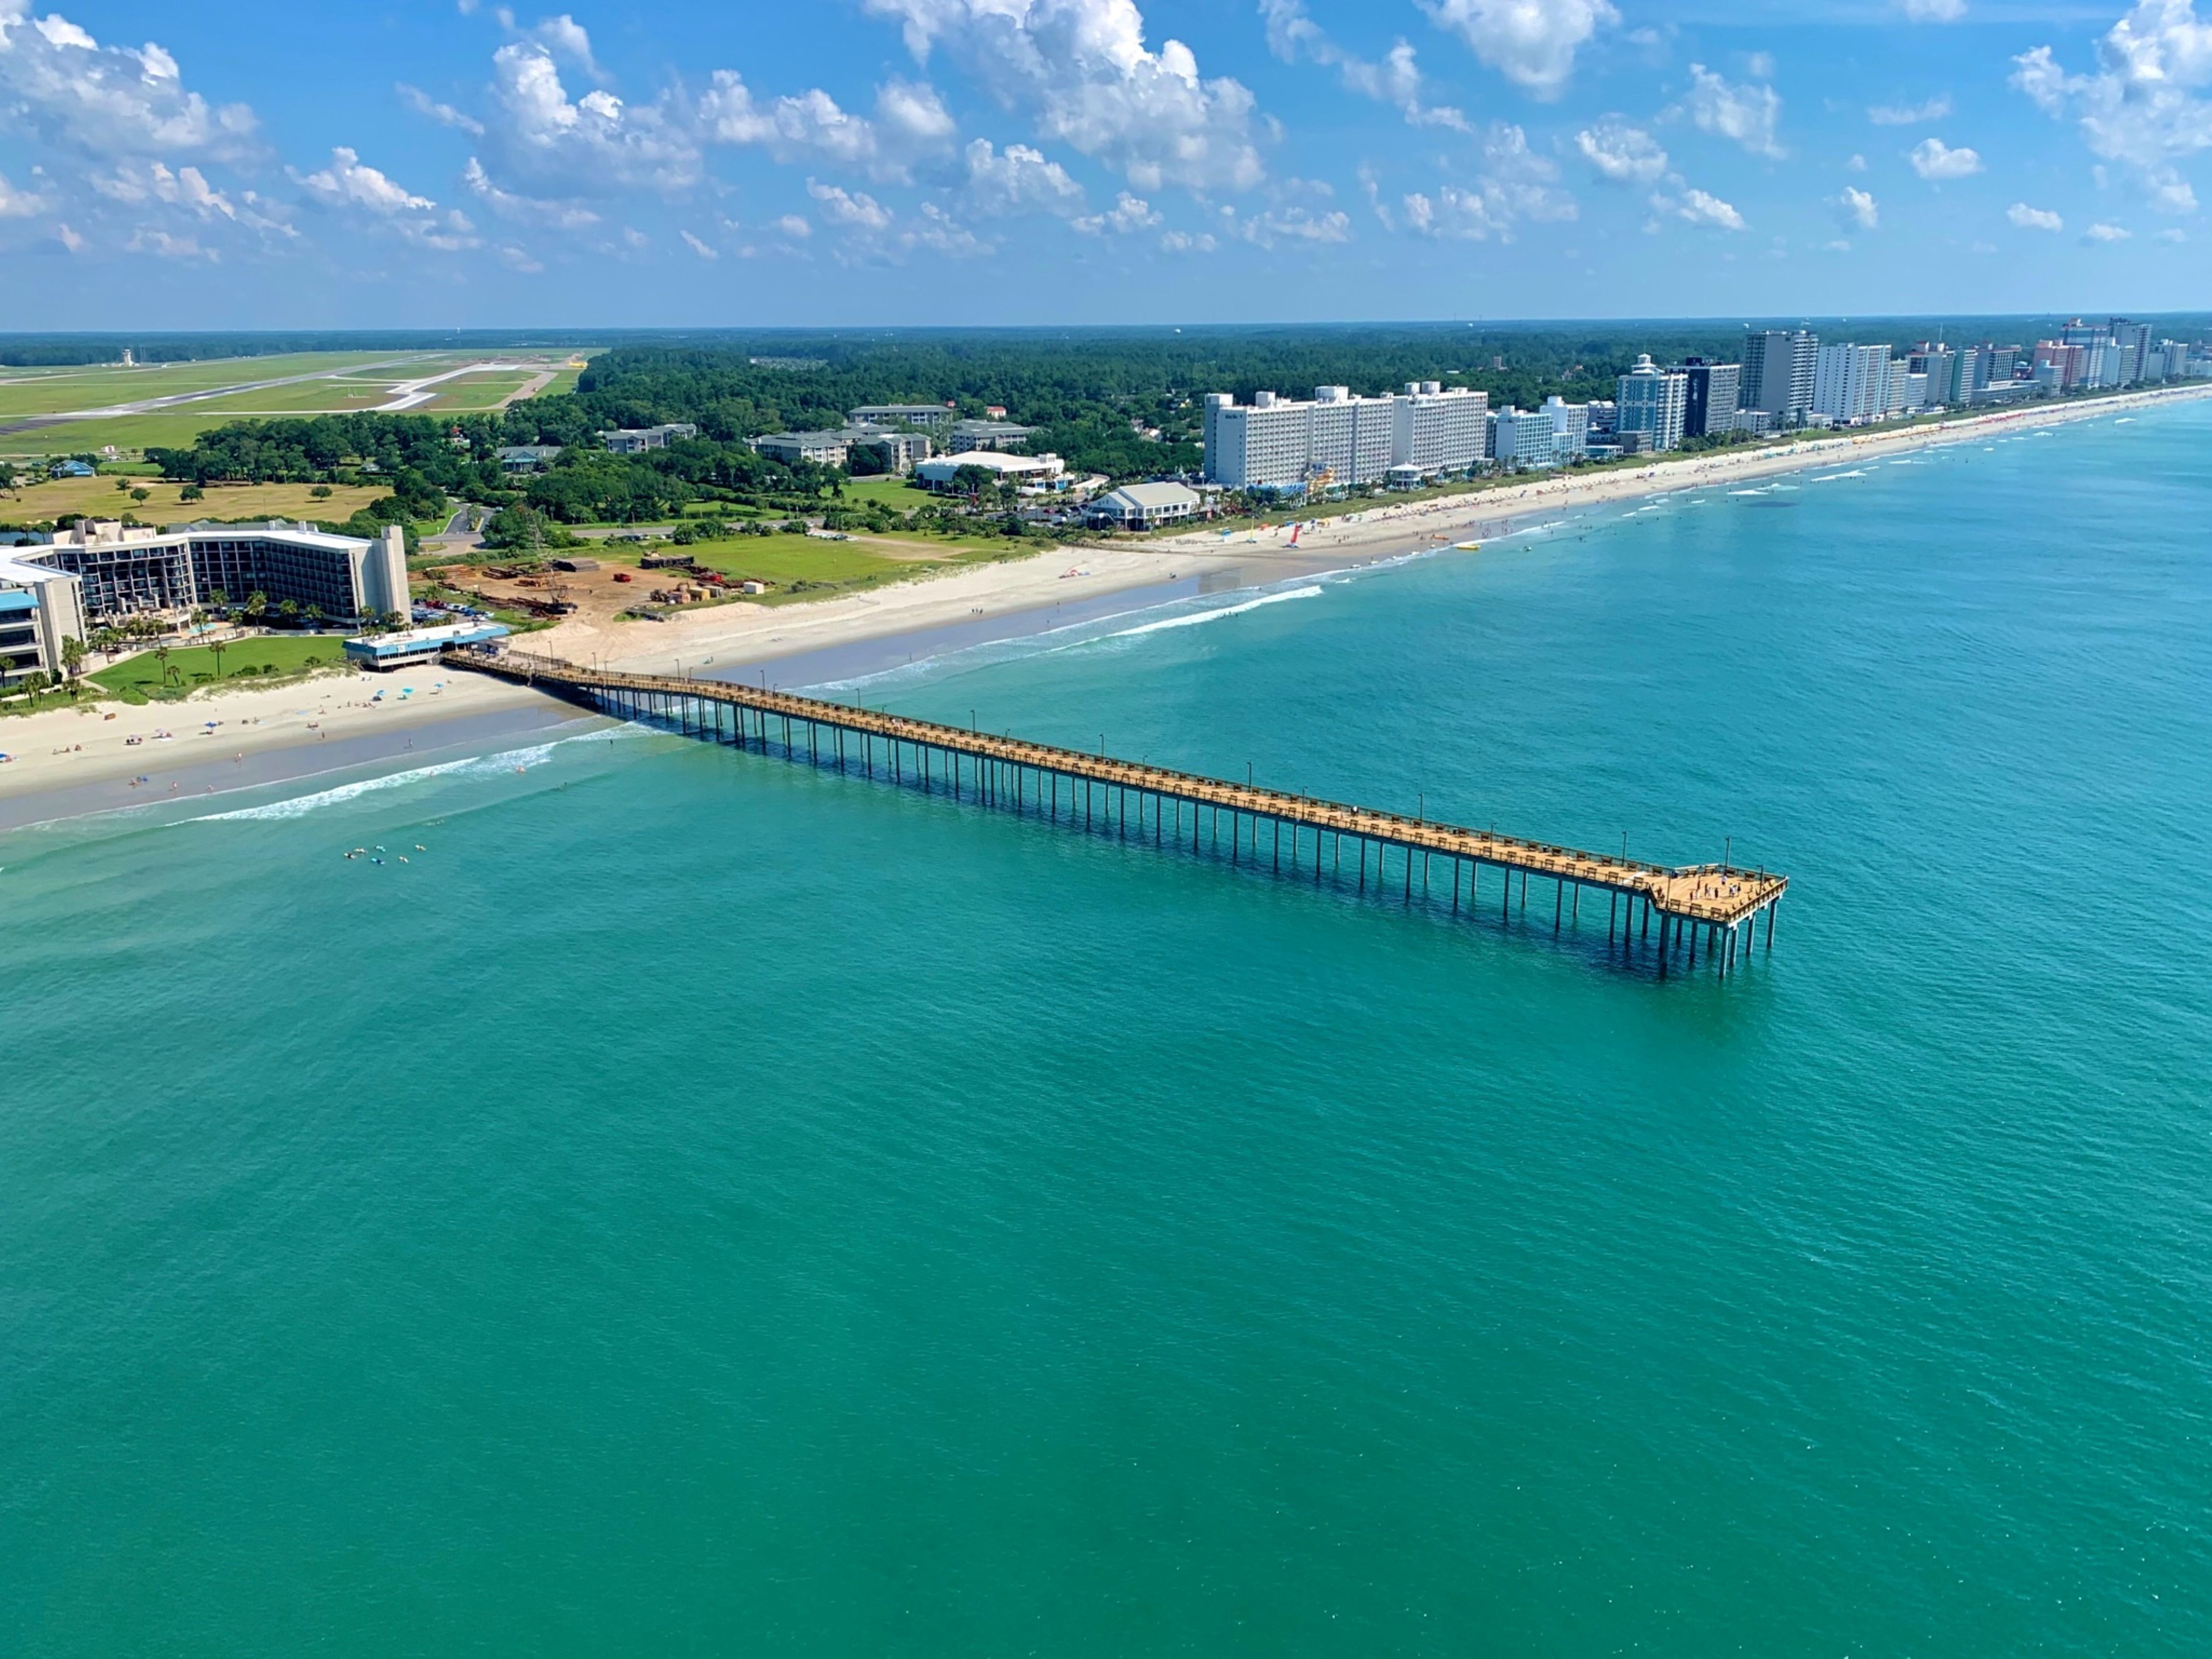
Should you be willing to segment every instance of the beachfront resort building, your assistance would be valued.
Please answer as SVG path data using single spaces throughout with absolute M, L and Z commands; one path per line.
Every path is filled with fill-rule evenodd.
M 911 427 L 939 437 L 949 438 L 957 418 L 957 406 L 950 402 L 933 404 L 895 404 L 863 406 L 848 411 L 848 422 L 854 425 L 890 428 Z
M 1354 396 L 1346 386 L 1322 386 L 1307 400 L 1286 399 L 1270 391 L 1259 392 L 1249 406 L 1237 404 L 1231 393 L 1207 393 L 1201 415 L 1206 479 L 1229 489 L 1296 492 L 1305 489 L 1382 483 L 1395 469 L 1413 467 L 1425 476 L 1472 470 L 1486 457 L 1487 393 L 1428 382 L 1408 383 L 1403 393 L 1378 397 Z
M 754 439 L 751 446 L 757 453 L 789 465 L 805 462 L 831 467 L 850 466 L 854 452 L 867 451 L 875 462 L 874 471 L 904 476 L 932 454 L 932 440 L 924 434 L 862 424 L 833 431 L 771 434 Z
M 981 450 L 1010 451 L 1021 447 L 1036 435 L 1038 428 L 1012 422 L 1000 418 L 976 420 L 964 419 L 951 422 L 948 441 L 955 452 Z
M 1684 434 L 1688 386 L 1687 376 L 1679 370 L 1665 370 L 1656 365 L 1649 354 L 1640 354 L 1632 370 L 1618 377 L 1614 434 L 1624 449 L 1636 453 L 1658 453 L 1677 448 Z
M 940 493 L 964 493 L 968 487 L 959 476 L 964 469 L 976 468 L 1002 487 L 1058 489 L 1065 485 L 1065 464 L 1056 453 L 1030 458 L 989 451 L 975 451 L 935 458 L 915 467 L 915 477 L 926 489 Z
M 853 434 L 848 430 L 823 430 L 810 432 L 786 432 L 763 435 L 753 439 L 751 447 L 761 455 L 787 465 L 807 463 L 828 466 L 843 466 L 848 459 Z
M 1683 374 L 1687 380 L 1683 436 L 1689 438 L 1724 435 L 1735 430 L 1742 367 L 1739 364 L 1711 362 L 1701 357 L 1692 356 L 1668 372 Z
M 686 422 L 669 422 L 650 428 L 604 431 L 598 434 L 607 452 L 618 454 L 636 454 L 667 447 L 672 442 L 696 439 L 699 434 L 696 425 Z
M 398 630 L 345 640 L 342 648 L 348 660 L 363 668 L 382 672 L 434 664 L 446 649 L 489 646 L 511 633 L 505 625 L 489 622 L 475 622 Z
M 1557 393 L 1548 396 L 1541 410 L 1553 424 L 1554 457 L 1560 464 L 1569 464 L 1586 459 L 1590 435 L 1592 412 L 1589 404 L 1570 404 Z
M 1838 423 L 1848 424 L 1882 419 L 1889 413 L 1891 347 L 1886 343 L 1866 345 L 1842 342 L 1818 347 L 1812 412 Z
M 12 684 L 35 672 L 58 678 L 64 664 L 63 641 L 71 638 L 84 641 L 88 629 L 82 606 L 81 583 L 69 574 L 21 557 L 12 551 L 0 551 L 0 684 Z
M 261 525 L 191 525 L 160 531 L 111 521 L 84 521 L 46 540 L 16 546 L 9 564 L 42 572 L 35 585 L 49 587 L 58 577 L 73 589 L 67 599 L 58 590 L 41 598 L 40 609 L 50 617 L 70 617 L 73 633 L 140 616 L 174 617 L 222 602 L 238 603 L 258 592 L 274 608 L 289 601 L 304 612 L 312 607 L 334 623 L 410 610 L 404 531 L 391 526 L 379 541 L 338 536 L 280 520 Z M 33 584 L 26 578 L 11 585 L 25 592 Z
M 1091 504 L 1087 517 L 1094 527 L 1137 531 L 1150 530 L 1188 520 L 1200 511 L 1203 502 L 1198 493 L 1178 483 L 1168 482 L 1127 485 L 1106 493 Z
M 1556 432 L 1551 416 L 1544 410 L 1524 411 L 1509 404 L 1492 416 L 1491 459 L 1498 467 L 1506 470 L 1545 469 L 1558 464 Z
M 1747 329 L 1739 381 L 1739 407 L 1767 414 L 1774 428 L 1801 425 L 1813 404 L 1819 337 L 1808 331 Z

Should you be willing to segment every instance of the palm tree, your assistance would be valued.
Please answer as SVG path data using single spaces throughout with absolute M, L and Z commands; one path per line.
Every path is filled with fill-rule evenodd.
M 306 607 L 305 615 L 313 631 L 320 633 L 325 621 L 325 613 L 319 605 L 312 603 Z
M 285 626 L 289 628 L 296 626 L 301 612 L 301 608 L 297 601 L 288 598 L 279 605 L 277 609 Z
M 225 642 L 218 640 L 210 641 L 210 648 L 213 655 L 216 667 L 216 677 L 220 680 L 222 672 L 221 665 L 223 653 L 227 647 Z
M 65 672 L 72 680 L 81 672 L 86 653 L 86 647 L 83 640 L 73 635 L 64 637 L 61 644 L 60 652 Z
M 269 607 L 269 600 L 264 592 L 256 590 L 249 593 L 244 608 L 246 616 L 250 619 L 257 620 L 267 613 Z
M 168 683 L 173 672 L 169 665 L 170 647 L 167 641 L 163 639 L 154 647 L 153 653 L 156 658 L 161 681 L 165 684 Z

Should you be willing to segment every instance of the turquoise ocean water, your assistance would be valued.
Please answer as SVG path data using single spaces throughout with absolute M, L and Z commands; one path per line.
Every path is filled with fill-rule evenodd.
M 806 1655 L 2203 1655 L 2212 1642 L 2212 407 L 2200 405 L 1574 518 L 1468 554 L 1230 597 L 908 670 L 843 694 L 945 718 L 1545 837 L 1679 862 L 1733 855 L 1792 874 L 1775 949 L 1728 984 L 1608 966 L 1600 906 L 1555 938 L 1548 902 L 1501 923 L 1255 875 L 659 735 L 605 734 L 361 785 L 310 784 L 0 837 L 7 1045 L 0 1085 L 0 1651 L 30 1655 L 728 1652 Z

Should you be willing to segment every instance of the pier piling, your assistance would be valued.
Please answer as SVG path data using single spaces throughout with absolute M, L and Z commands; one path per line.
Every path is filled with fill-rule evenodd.
M 522 652 L 448 651 L 444 664 L 531 684 L 599 711 L 669 726 L 682 733 L 770 755 L 770 720 L 779 721 L 786 762 L 796 764 L 799 728 L 805 727 L 810 765 L 849 773 L 848 733 L 858 738 L 863 775 L 876 777 L 875 743 L 885 744 L 884 775 L 896 787 L 936 791 L 935 755 L 944 758 L 943 784 L 952 797 L 1059 822 L 1060 782 L 1068 781 L 1069 825 L 1074 824 L 1075 784 L 1082 783 L 1082 829 L 1107 828 L 1126 843 L 1133 795 L 1141 844 L 1145 802 L 1151 801 L 1156 849 L 1165 848 L 1165 811 L 1172 803 L 1179 846 L 1183 804 L 1192 806 L 1190 852 L 1221 851 L 1220 813 L 1231 814 L 1230 864 L 1257 867 L 1260 821 L 1270 825 L 1270 872 L 1282 872 L 1284 830 L 1290 830 L 1290 869 L 1297 872 L 1301 833 L 1313 831 L 1313 879 L 1322 880 L 1322 836 L 1328 836 L 1337 881 L 1347 836 L 1358 857 L 1357 892 L 1367 892 L 1367 847 L 1374 844 L 1377 888 L 1387 879 L 1389 850 L 1400 851 L 1401 899 L 1411 904 L 1414 855 L 1420 855 L 1424 902 L 1431 905 L 1431 860 L 1439 854 L 1452 860 L 1451 915 L 1461 914 L 1460 869 L 1467 866 L 1466 913 L 1478 915 L 1482 866 L 1500 869 L 1500 922 L 1512 921 L 1516 872 L 1524 917 L 1531 874 L 1554 881 L 1554 935 L 1577 918 L 1584 886 L 1607 891 L 1607 950 L 1616 938 L 1629 963 L 1658 918 L 1656 969 L 1663 978 L 1678 951 L 1693 970 L 1702 940 L 1716 977 L 1727 978 L 1750 957 L 1762 911 L 1770 955 L 1787 877 L 1722 865 L 1670 867 L 1439 823 L 1423 812 L 1414 818 L 1181 772 L 1076 751 L 730 683 L 607 672 Z

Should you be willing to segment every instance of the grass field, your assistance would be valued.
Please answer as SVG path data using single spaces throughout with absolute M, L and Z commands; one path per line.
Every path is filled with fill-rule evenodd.
M 435 389 L 437 397 L 415 412 L 433 413 L 489 412 L 502 407 L 504 400 L 520 391 L 545 370 L 539 370 L 473 374 L 447 382 Z
M 199 646 L 171 650 L 166 664 L 149 653 L 85 677 L 103 690 L 130 702 L 179 699 L 219 679 L 278 679 L 345 665 L 341 637 L 336 634 L 259 636 L 231 642 L 221 653 L 219 674 L 215 649 Z
M 431 400 L 410 412 L 434 415 L 490 411 L 542 372 L 556 374 L 547 391 L 572 388 L 578 373 L 567 353 L 487 357 L 482 353 L 316 353 L 125 369 L 114 368 L 0 373 L 0 454 L 27 456 L 117 451 L 134 453 L 153 446 L 186 447 L 204 430 L 240 418 L 356 412 L 379 408 L 394 400 L 393 387 L 493 361 L 518 366 L 466 376 L 429 388 Z M 12 423 L 198 393 L 214 393 L 188 404 L 84 419 L 57 419 L 5 430 Z M 269 380 L 291 380 L 291 385 L 264 386 Z
M 293 385 L 236 393 L 194 403 L 179 412 L 218 422 L 241 415 L 299 414 L 349 412 L 374 408 L 392 399 L 390 379 L 347 376 L 323 378 Z
M 931 495 L 908 478 L 886 475 L 849 479 L 844 484 L 845 501 L 855 506 L 865 506 L 871 502 L 881 502 L 898 511 L 908 511 L 926 504 L 932 500 Z
M 1034 552 L 1036 544 L 1004 540 L 994 544 L 960 545 L 939 542 L 927 544 L 933 557 L 925 561 L 885 556 L 860 544 L 797 537 L 776 536 L 696 544 L 687 549 L 698 566 L 734 579 L 755 579 L 775 585 L 763 602 L 781 603 L 820 596 L 823 588 L 851 592 L 908 579 L 933 568 L 993 562 Z M 650 581 L 658 573 L 641 573 L 640 581 Z
M 51 371 L 0 370 L 0 422 L 34 415 L 94 409 L 162 397 L 177 396 L 301 375 L 336 374 L 372 363 L 410 363 L 422 359 L 420 354 L 305 353 L 257 358 L 229 359 L 124 368 L 103 366 Z
M 52 480 L 22 487 L 11 494 L 0 494 L 0 521 L 27 525 L 82 514 L 119 518 L 130 514 L 149 524 L 161 525 L 207 519 L 278 518 L 342 521 L 383 493 L 376 489 L 333 486 L 328 501 L 315 501 L 307 484 L 210 485 L 199 502 L 184 502 L 179 495 L 182 486 L 145 477 Z M 113 487 L 118 481 L 150 490 L 149 499 L 142 505 Z

